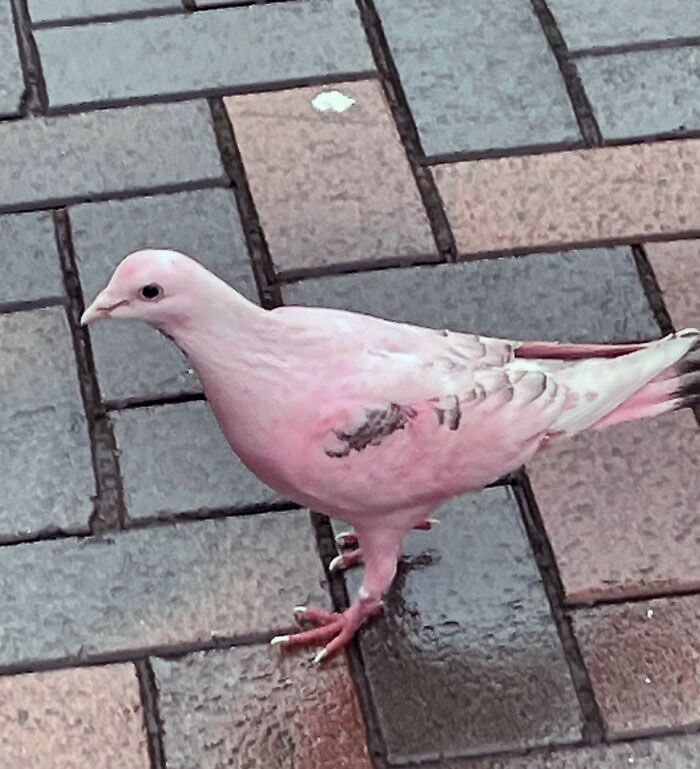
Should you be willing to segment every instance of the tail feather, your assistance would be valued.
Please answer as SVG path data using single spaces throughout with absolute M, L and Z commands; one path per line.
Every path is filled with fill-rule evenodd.
M 700 332 L 694 329 L 685 329 L 658 341 L 635 347 L 629 352 L 607 357 L 597 350 L 592 358 L 582 358 L 577 354 L 571 355 L 567 367 L 557 369 L 557 378 L 579 396 L 577 403 L 568 411 L 564 411 L 553 427 L 570 436 L 588 428 L 600 428 L 621 422 L 653 416 L 697 403 L 700 398 L 700 357 L 695 357 L 694 352 L 700 350 Z M 545 368 L 549 361 L 543 360 Z

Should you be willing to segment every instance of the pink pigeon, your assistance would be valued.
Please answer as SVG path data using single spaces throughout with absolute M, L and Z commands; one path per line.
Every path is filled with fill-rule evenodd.
M 647 344 L 600 345 L 513 341 L 397 323 L 355 312 L 288 306 L 264 311 L 192 259 L 176 251 L 148 249 L 126 255 L 103 290 L 83 314 L 82 324 L 106 317 L 145 320 L 176 342 L 198 373 L 207 398 L 231 447 L 256 476 L 290 500 L 353 525 L 356 533 L 341 535 L 339 544 L 358 546 L 333 560 L 333 570 L 364 561 L 364 581 L 349 608 L 340 614 L 297 606 L 297 617 L 316 625 L 312 629 L 272 640 L 288 647 L 325 641 L 317 661 L 342 647 L 369 617 L 380 611 L 383 595 L 393 580 L 405 535 L 413 528 L 429 528 L 432 511 L 451 496 L 480 488 L 521 466 L 550 441 L 621 422 L 652 416 L 700 402 L 700 362 L 688 354 L 699 346 L 699 330 L 686 329 Z

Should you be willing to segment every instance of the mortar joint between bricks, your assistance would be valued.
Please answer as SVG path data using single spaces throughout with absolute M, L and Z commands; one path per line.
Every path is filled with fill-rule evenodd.
M 211 97 L 209 102 L 217 143 L 224 169 L 230 180 L 236 201 L 238 211 L 252 264 L 253 272 L 262 306 L 269 309 L 283 305 L 282 294 L 275 272 L 272 259 L 247 178 L 241 154 L 222 98 Z
M 35 115 L 45 115 L 48 110 L 48 95 L 39 53 L 34 37 L 28 7 L 27 0 L 11 0 L 11 7 L 19 55 L 25 86 L 20 105 L 20 114 L 24 116 L 28 114 Z
M 546 0 L 531 0 L 532 7 L 559 68 L 576 118 L 585 143 L 588 147 L 602 146 L 603 142 L 602 135 L 591 105 L 580 78 L 576 64 L 570 54 L 564 38 L 548 5 Z
M 374 58 L 386 98 L 423 202 L 438 252 L 445 261 L 455 261 L 457 254 L 456 243 L 439 193 L 430 170 L 423 165 L 425 158 L 418 131 L 412 116 L 388 42 L 382 28 L 380 17 L 372 0 L 356 0 L 367 39 Z
M 603 717 L 595 697 L 593 686 L 568 613 L 565 606 L 563 584 L 557 566 L 553 550 L 528 477 L 523 468 L 514 478 L 512 489 L 518 503 L 523 521 L 537 567 L 539 571 L 572 680 L 583 718 L 583 740 L 585 744 L 592 745 L 600 744 L 604 740 L 605 732 Z
M 54 229 L 66 295 L 66 311 L 73 343 L 78 374 L 78 380 L 89 432 L 96 491 L 93 511 L 89 520 L 90 531 L 95 534 L 124 527 L 127 519 L 116 442 L 111 423 L 101 400 L 90 340 L 87 330 L 79 324 L 85 305 L 78 273 L 75 253 L 72 241 L 68 212 L 64 207 L 53 211 Z
M 134 661 L 138 677 L 143 714 L 144 726 L 146 731 L 148 750 L 151 765 L 151 769 L 166 769 L 166 763 L 163 739 L 163 725 L 159 710 L 159 694 L 153 669 L 149 658 Z

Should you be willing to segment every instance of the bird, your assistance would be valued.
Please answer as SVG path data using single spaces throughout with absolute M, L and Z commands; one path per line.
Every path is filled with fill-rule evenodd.
M 405 536 L 412 529 L 431 529 L 435 508 L 453 496 L 480 489 L 524 465 L 540 449 L 581 432 L 700 404 L 700 332 L 690 327 L 650 342 L 626 344 L 584 344 L 511 340 L 401 323 L 362 313 L 318 307 L 287 306 L 265 309 L 250 301 L 194 259 L 171 249 L 145 248 L 126 255 L 81 317 L 82 326 L 103 318 L 144 320 L 179 346 L 198 375 L 206 397 L 231 448 L 255 475 L 290 500 L 354 527 L 337 538 L 342 552 L 329 564 L 331 572 L 364 563 L 363 582 L 347 609 L 335 613 L 301 605 L 293 613 L 306 628 L 271 641 L 288 648 L 311 644 L 322 646 L 315 658 L 318 663 L 346 645 L 364 623 L 382 610 L 382 599 L 394 579 Z

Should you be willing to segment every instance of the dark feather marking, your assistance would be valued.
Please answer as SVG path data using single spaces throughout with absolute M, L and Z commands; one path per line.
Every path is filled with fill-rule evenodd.
M 396 403 L 391 403 L 387 409 L 374 409 L 366 411 L 366 419 L 359 427 L 352 431 L 333 430 L 336 437 L 344 444 L 342 449 L 332 450 L 326 450 L 327 455 L 333 457 L 343 457 L 348 455 L 351 450 L 361 451 L 370 446 L 379 446 L 384 439 L 396 431 L 404 429 L 409 419 L 416 415 L 415 409 L 409 408 L 404 409 Z
M 453 430 L 457 430 L 461 421 L 461 409 L 459 400 L 456 395 L 452 395 L 439 400 L 441 404 L 448 400 L 450 401 L 450 405 L 446 407 L 442 405 L 433 407 L 438 421 L 438 425 L 447 424 L 448 429 Z

